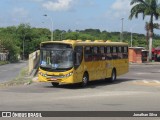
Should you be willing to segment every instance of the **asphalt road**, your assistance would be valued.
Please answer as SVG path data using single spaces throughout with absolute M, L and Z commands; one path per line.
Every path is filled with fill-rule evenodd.
M 87 88 L 83 89 L 75 85 L 64 85 L 57 88 L 52 87 L 50 83 L 36 83 L 26 86 L 22 86 L 6 88 L 0 89 L 0 111 L 160 111 L 160 81 L 159 77 L 160 69 L 160 65 L 132 65 L 130 68 L 130 72 L 125 75 L 119 77 L 115 83 L 109 83 L 103 80 L 94 82 L 91 82 Z M 147 118 L 144 120 L 157 120 L 160 118 Z M 116 120 L 119 118 L 111 118 L 111 120 Z M 134 118 L 130 118 L 130 120 L 137 120 Z M 127 120 L 127 118 L 122 118 L 122 120 Z M 61 119 L 60 117 L 55 119 Z M 91 118 L 96 120 L 97 118 Z M 82 118 L 77 118 L 80 119 Z
M 0 82 L 4 82 L 14 79 L 16 76 L 17 78 L 17 76 L 23 67 L 24 68 L 26 65 L 27 67 L 27 62 L 23 61 L 22 61 L 18 63 L 16 63 L 8 64 L 0 66 Z
M 126 79 L 130 78 L 134 80 L 137 79 L 137 80 L 141 79 L 140 80 L 144 79 L 149 81 L 151 80 L 155 80 L 160 81 L 160 63 L 158 64 L 151 64 L 143 65 L 145 64 L 130 65 L 130 72 L 120 77 L 121 78 L 128 78 Z

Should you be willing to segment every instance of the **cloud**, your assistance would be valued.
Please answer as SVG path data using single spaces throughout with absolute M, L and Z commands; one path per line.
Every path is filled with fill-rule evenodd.
M 132 6 L 130 6 L 130 0 L 115 0 L 115 2 L 111 5 L 110 10 L 106 12 L 106 16 L 112 16 L 112 18 L 118 18 L 126 16 L 129 16 L 129 13 Z
M 73 3 L 72 5 L 73 1 L 74 0 L 58 0 L 54 1 L 48 1 L 44 3 L 43 4 L 42 6 L 48 10 L 53 11 L 64 11 L 68 10 L 72 7 Z
M 130 5 L 130 0 L 116 0 L 115 3 L 112 4 L 111 8 L 114 10 L 119 11 L 123 11 L 130 10 L 131 6 Z

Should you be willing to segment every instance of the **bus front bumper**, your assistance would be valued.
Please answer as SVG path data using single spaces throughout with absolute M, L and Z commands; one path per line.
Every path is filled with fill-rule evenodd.
M 73 79 L 73 75 L 66 77 L 62 78 L 48 77 L 43 76 L 39 74 L 38 77 L 38 81 L 41 82 L 51 82 L 52 83 L 53 82 L 61 84 L 73 84 L 74 83 Z

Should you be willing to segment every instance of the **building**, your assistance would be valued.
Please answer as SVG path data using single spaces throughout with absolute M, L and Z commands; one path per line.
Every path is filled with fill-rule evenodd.
M 142 50 L 145 48 L 141 47 L 130 47 L 129 50 L 129 62 L 132 63 L 142 63 Z

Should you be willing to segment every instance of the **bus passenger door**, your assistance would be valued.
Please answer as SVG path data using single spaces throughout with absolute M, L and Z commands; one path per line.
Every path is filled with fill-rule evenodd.
M 82 64 L 83 56 L 83 47 L 81 46 L 76 46 L 74 52 L 74 66 L 75 70 L 74 77 L 74 82 L 77 82 L 75 83 L 80 82 L 82 81 L 83 73 L 83 62 Z

